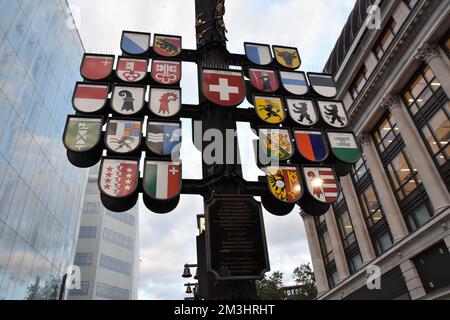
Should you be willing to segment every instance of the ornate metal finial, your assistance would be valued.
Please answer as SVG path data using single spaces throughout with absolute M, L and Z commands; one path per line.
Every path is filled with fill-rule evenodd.
M 220 42 L 224 43 L 228 40 L 226 36 L 227 31 L 224 20 L 225 10 L 225 0 L 215 0 L 201 1 L 197 0 L 196 6 L 197 14 L 196 28 L 197 30 L 197 45 L 200 47 L 208 43 L 215 42 Z
M 433 58 L 440 56 L 439 50 L 437 46 L 428 42 L 425 42 L 422 47 L 417 51 L 419 52 L 415 55 L 415 59 L 426 62 L 427 63 Z
M 358 142 L 361 146 L 368 145 L 372 143 L 372 139 L 370 135 L 371 134 L 365 133 L 361 133 L 357 138 Z
M 382 99 L 381 103 L 381 107 L 388 111 L 392 111 L 392 110 L 397 108 L 401 108 L 401 103 L 398 94 L 393 93 L 389 93 Z

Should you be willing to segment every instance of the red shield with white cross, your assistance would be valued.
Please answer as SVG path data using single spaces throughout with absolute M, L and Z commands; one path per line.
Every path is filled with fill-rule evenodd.
M 202 89 L 203 93 L 207 99 L 217 105 L 229 107 L 236 106 L 242 103 L 245 97 L 245 87 L 243 75 L 240 71 L 228 70 L 223 70 L 203 69 L 202 80 Z

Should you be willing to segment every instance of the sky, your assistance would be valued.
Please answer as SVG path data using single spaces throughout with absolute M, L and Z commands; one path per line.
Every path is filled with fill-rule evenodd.
M 297 47 L 303 60 L 301 71 L 321 72 L 356 0 L 227 0 L 225 20 L 228 31 L 228 48 L 230 52 L 244 54 L 244 41 Z M 147 210 L 140 200 L 140 269 L 138 295 L 139 299 L 162 300 L 185 299 L 185 281 L 181 277 L 185 263 L 196 264 L 195 236 L 198 234 L 196 216 L 204 213 L 203 200 L 198 196 L 182 196 L 176 211 L 166 215 L 158 215 Z M 195 13 L 194 0 L 68 0 L 86 51 L 92 53 L 105 53 L 119 55 L 122 30 L 179 35 L 183 37 L 183 48 L 195 49 Z M 297 206 L 292 213 L 284 217 L 274 216 L 264 210 L 264 218 L 271 270 L 284 272 L 284 285 L 293 285 L 292 272 L 297 266 L 311 261 L 303 223 Z M 201 179 L 201 155 L 192 144 L 189 120 L 183 119 L 183 138 L 182 155 L 184 179 Z M 238 127 L 244 176 L 247 180 L 256 181 L 258 175 L 264 174 L 256 167 L 251 142 L 253 137 L 248 124 L 239 123 Z M 197 91 L 198 85 L 195 65 L 187 63 L 183 65 L 183 103 L 194 104 L 198 103 Z

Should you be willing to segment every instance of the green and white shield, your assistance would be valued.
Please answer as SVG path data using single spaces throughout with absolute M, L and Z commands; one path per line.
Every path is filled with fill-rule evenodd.
M 103 122 L 102 118 L 82 117 L 69 117 L 66 126 L 64 138 L 64 143 L 67 150 L 74 152 L 85 152 L 89 151 L 94 148 L 98 144 L 100 140 Z
M 357 144 L 354 136 L 352 133 L 338 132 L 329 132 L 327 133 L 332 152 L 336 158 L 347 164 L 356 164 L 361 157 L 361 153 L 360 149 Z
M 145 165 L 144 180 L 143 182 L 144 192 L 150 197 L 157 200 L 169 200 L 178 196 L 181 192 L 182 176 L 182 171 L 181 164 L 179 163 L 160 161 L 146 161 Z

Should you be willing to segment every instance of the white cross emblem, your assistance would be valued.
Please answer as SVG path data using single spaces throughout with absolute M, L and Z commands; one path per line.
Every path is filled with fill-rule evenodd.
M 102 62 L 102 63 L 105 67 L 109 65 L 111 63 L 110 60 L 105 60 L 103 61 Z
M 239 87 L 235 87 L 229 86 L 228 79 L 224 78 L 220 78 L 219 81 L 219 85 L 210 85 L 208 89 L 212 92 L 216 92 L 220 93 L 220 100 L 225 101 L 229 101 L 230 99 L 230 94 L 239 94 Z
M 176 167 L 172 167 L 172 169 L 170 171 L 171 174 L 175 176 L 179 172 L 177 168 Z

